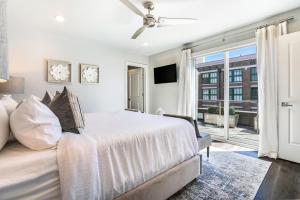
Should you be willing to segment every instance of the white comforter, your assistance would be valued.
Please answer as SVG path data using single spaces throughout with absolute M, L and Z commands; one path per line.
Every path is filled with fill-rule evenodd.
M 100 190 L 95 190 L 94 193 L 100 193 L 100 199 L 112 199 L 130 190 L 168 169 L 194 156 L 198 151 L 198 147 L 194 129 L 190 123 L 184 120 L 124 111 L 125 112 L 88 114 L 86 116 L 86 123 L 85 134 L 96 141 L 97 152 L 99 166 L 95 163 L 91 166 L 99 169 Z M 65 145 L 58 145 L 58 152 L 65 152 L 65 156 L 69 156 L 68 161 L 64 163 L 63 153 L 58 153 L 58 161 L 59 171 L 65 171 L 66 177 L 61 177 L 62 193 L 68 192 L 73 189 L 72 193 L 80 195 L 83 191 L 74 191 L 82 186 L 81 181 L 93 180 L 87 184 L 96 184 L 97 178 L 92 178 L 93 173 L 82 173 L 90 167 L 82 165 L 83 161 L 88 166 L 95 156 L 86 155 L 82 154 L 85 150 L 80 151 L 76 153 L 72 153 L 73 149 L 80 148 L 82 141 L 78 141 L 78 148 L 72 141 L 70 146 L 65 140 Z M 91 147 L 86 153 L 94 152 Z M 74 161 L 71 165 L 66 163 Z M 66 188 L 69 184 L 72 187 Z M 90 195 L 87 199 L 92 199 Z M 78 178 L 76 183 L 76 176 Z M 88 143 L 92 141 L 88 140 Z

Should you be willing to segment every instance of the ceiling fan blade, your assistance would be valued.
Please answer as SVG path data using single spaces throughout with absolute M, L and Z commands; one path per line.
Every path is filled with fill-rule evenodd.
M 127 0 L 119 0 L 124 4 L 131 10 L 138 15 L 141 15 L 139 16 L 144 17 L 144 14 L 134 5 L 129 1 Z
M 171 25 L 165 24 L 161 24 L 163 23 L 158 22 L 157 26 L 158 28 L 170 26 Z
M 194 23 L 195 22 L 199 20 L 200 19 L 192 18 L 177 18 L 163 17 L 159 17 L 157 21 L 158 23 L 157 27 L 163 27 L 171 25 L 188 24 Z
M 132 39 L 136 39 L 146 28 L 146 26 L 142 26 L 144 27 L 139 28 L 134 34 L 132 37 Z

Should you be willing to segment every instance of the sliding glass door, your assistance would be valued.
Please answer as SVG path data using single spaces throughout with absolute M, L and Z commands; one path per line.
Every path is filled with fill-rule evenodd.
M 196 68 L 197 84 L 196 86 L 198 99 L 197 104 L 197 116 L 199 131 L 212 134 L 214 138 L 244 144 L 251 146 L 256 147 L 258 142 L 257 125 L 257 102 L 258 98 L 257 93 L 258 87 L 257 83 L 256 62 L 256 45 L 245 46 L 234 48 L 211 54 L 200 55 L 193 60 Z
M 258 101 L 258 86 L 257 82 L 256 61 L 256 46 L 254 45 L 244 47 L 235 49 L 229 51 L 229 110 L 229 140 L 245 143 L 251 145 L 257 145 L 258 138 L 257 129 L 257 125 L 258 119 L 257 115 Z
M 224 93 L 223 89 L 224 85 L 224 70 L 225 52 L 218 52 L 218 53 L 205 56 L 197 57 L 195 60 L 195 64 L 197 76 L 197 85 L 198 99 L 197 112 L 197 117 L 199 124 L 199 131 L 213 134 L 215 137 L 224 138 L 224 100 Z

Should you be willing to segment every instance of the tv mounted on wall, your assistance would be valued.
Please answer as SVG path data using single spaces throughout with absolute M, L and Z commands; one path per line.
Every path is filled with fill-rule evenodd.
M 168 83 L 177 82 L 177 75 L 176 68 L 176 64 L 172 64 L 170 65 L 154 68 L 154 80 L 155 84 Z

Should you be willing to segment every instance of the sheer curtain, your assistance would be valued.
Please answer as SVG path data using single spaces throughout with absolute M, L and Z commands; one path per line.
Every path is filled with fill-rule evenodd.
M 278 38 L 279 36 L 287 33 L 287 22 L 281 22 L 278 26 L 272 25 L 258 29 L 256 33 L 257 53 L 257 62 L 258 84 L 258 91 L 259 133 L 259 148 L 258 155 L 259 157 L 266 156 L 273 158 L 277 158 L 278 154 L 278 86 L 278 63 L 277 61 L 278 57 L 277 53 L 278 47 Z
M 177 114 L 181 115 L 188 116 L 195 118 L 195 91 L 195 69 L 192 63 L 191 49 L 187 49 L 182 51 L 181 61 L 180 65 L 179 82 L 178 106 Z
M 7 1 L 5 0 L 0 0 L 0 82 L 4 82 L 2 81 L 8 80 L 8 56 L 7 37 L 7 15 L 6 17 L 7 10 L 6 12 L 7 6 Z

